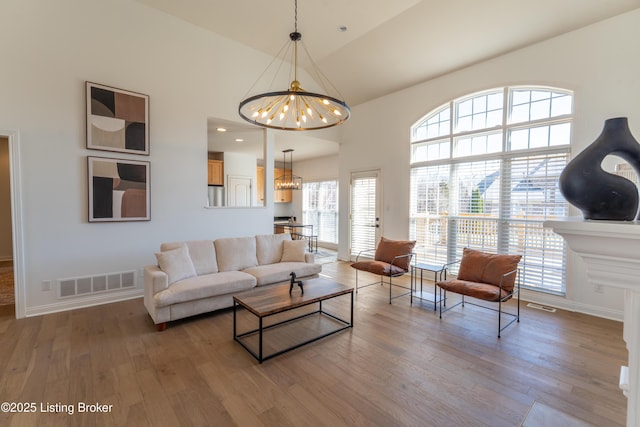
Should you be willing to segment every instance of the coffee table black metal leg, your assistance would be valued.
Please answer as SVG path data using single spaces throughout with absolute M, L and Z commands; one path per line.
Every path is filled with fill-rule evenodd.
M 259 363 L 263 363 L 263 318 L 259 316 Z
M 350 321 L 351 327 L 353 327 L 354 317 L 354 293 L 350 291 L 351 299 L 350 317 Z

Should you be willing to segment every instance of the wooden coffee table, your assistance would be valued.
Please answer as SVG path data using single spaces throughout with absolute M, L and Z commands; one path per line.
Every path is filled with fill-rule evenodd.
M 303 281 L 304 294 L 296 293 L 289 295 L 289 284 L 280 285 L 258 288 L 237 294 L 233 298 L 234 302 L 233 311 L 234 339 L 261 363 L 266 360 L 286 352 L 349 328 L 353 327 L 353 288 L 324 278 L 317 278 Z M 263 353 L 265 333 L 271 330 L 287 327 L 293 323 L 300 322 L 313 316 L 329 318 L 336 328 L 296 343 L 267 355 Z M 350 294 L 350 320 L 345 320 L 323 309 L 323 301 L 341 296 Z M 237 317 L 238 307 L 242 307 L 257 317 L 259 327 L 239 334 Z M 302 314 L 266 325 L 264 320 L 269 317 L 298 309 L 317 303 L 317 309 L 312 311 L 306 311 Z M 251 348 L 248 341 L 255 340 L 256 334 L 258 339 L 257 351 Z

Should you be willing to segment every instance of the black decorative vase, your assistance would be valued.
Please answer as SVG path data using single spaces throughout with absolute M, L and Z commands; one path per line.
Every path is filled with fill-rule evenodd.
M 559 182 L 561 192 L 567 201 L 582 211 L 585 219 L 631 221 L 637 219 L 638 214 L 639 198 L 638 189 L 633 182 L 623 177 L 609 173 L 602 169 L 601 164 L 605 157 L 609 155 L 616 155 L 627 161 L 636 172 L 640 175 L 640 145 L 629 131 L 627 117 L 606 119 L 602 132 L 596 140 L 569 162 L 561 174 Z

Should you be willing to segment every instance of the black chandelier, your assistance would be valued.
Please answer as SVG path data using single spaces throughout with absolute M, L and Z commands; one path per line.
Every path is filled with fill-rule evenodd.
M 275 178 L 274 183 L 275 190 L 298 190 L 302 189 L 302 178 L 293 174 L 292 157 L 294 149 L 287 149 L 283 151 L 283 175 L 279 177 Z M 286 155 L 290 153 L 290 164 L 289 173 L 287 173 Z

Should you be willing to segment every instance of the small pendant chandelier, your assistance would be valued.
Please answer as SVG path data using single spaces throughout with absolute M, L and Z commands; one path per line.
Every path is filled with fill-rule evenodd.
M 292 71 L 288 74 L 294 76 L 287 90 L 274 91 L 268 90 L 264 93 L 246 97 L 239 105 L 239 115 L 245 120 L 253 124 L 267 128 L 286 130 L 296 130 L 300 131 L 322 129 L 338 125 L 346 121 L 350 115 L 350 109 L 344 100 L 339 99 L 339 93 L 318 68 L 307 51 L 297 27 L 297 0 L 295 0 L 295 19 L 294 32 L 289 34 L 289 40 L 277 56 L 257 80 L 249 91 L 250 92 L 267 73 L 277 59 L 281 60 L 269 85 L 275 81 L 282 63 L 292 49 Z M 328 85 L 336 92 L 335 96 L 315 93 L 305 91 L 298 80 L 298 47 L 299 43 L 303 47 L 316 74 L 316 78 L 325 92 L 329 94 Z
M 274 180 L 274 184 L 275 190 L 298 190 L 302 189 L 302 178 L 293 174 L 292 163 L 292 157 L 293 149 L 287 149 L 283 151 L 284 174 Z M 288 152 L 290 155 L 290 164 L 289 173 L 287 173 L 287 169 L 286 156 Z

